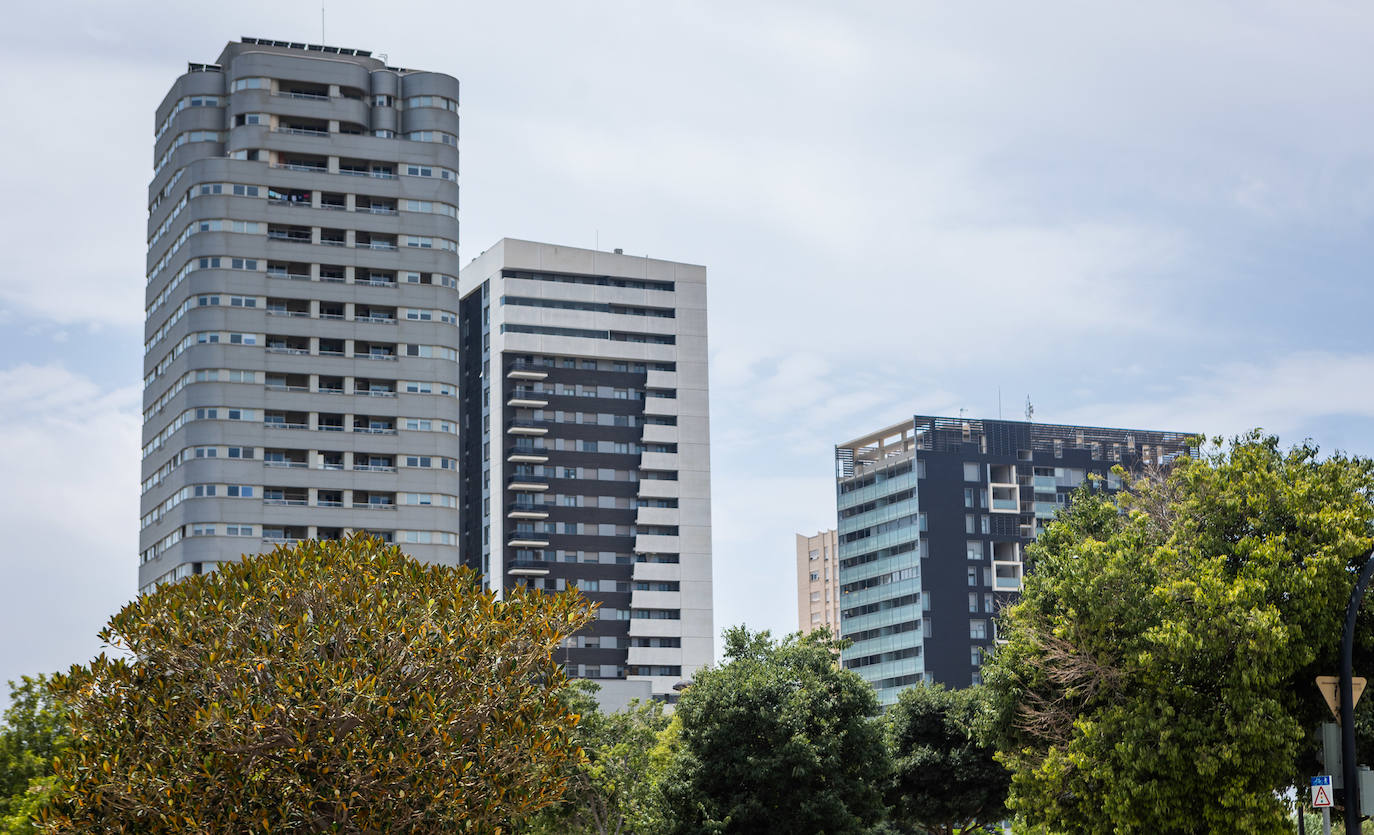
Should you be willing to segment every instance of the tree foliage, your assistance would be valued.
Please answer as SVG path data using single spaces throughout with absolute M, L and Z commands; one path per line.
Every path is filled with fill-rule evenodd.
M 1000 634 L 1007 639 L 984 672 L 995 698 L 1000 755 L 1014 772 L 1010 805 L 1024 823 L 1041 830 L 1116 833 L 1235 831 L 1260 833 L 1289 831 L 1277 791 L 1300 780 L 1309 733 L 1325 712 L 1312 678 L 1336 671 L 1341 625 L 1355 570 L 1374 543 L 1374 464 L 1337 454 L 1323 459 L 1310 444 L 1282 451 L 1276 439 L 1254 432 L 1223 447 L 1216 441 L 1201 458 L 1178 460 L 1168 473 L 1144 476 L 1115 498 L 1082 491 L 1029 551 L 1034 564 L 1022 600 L 1002 617 Z M 1360 625 L 1362 646 L 1370 646 L 1369 618 Z
M 470 570 L 418 563 L 395 547 L 360 535 L 341 542 L 301 542 L 168 586 L 135 600 L 112 618 L 100 638 L 131 657 L 101 657 L 54 679 L 54 691 L 72 712 L 72 750 L 59 761 L 51 831 L 161 832 L 290 831 L 313 832 L 490 832 L 557 799 L 564 787 L 564 765 L 579 755 L 571 737 L 577 719 L 556 696 L 565 679 L 551 657 L 560 640 L 590 620 L 589 605 L 575 593 L 552 595 L 515 589 L 498 601 Z
M 1005 817 L 1005 802 L 1010 774 L 994 759 L 995 750 L 979 741 L 977 725 L 985 703 L 982 688 L 948 690 L 939 685 L 920 685 L 904 690 L 886 715 L 886 736 L 894 767 L 888 795 L 890 822 L 907 830 L 949 835 L 979 831 L 978 824 L 993 824 Z
M 872 689 L 853 672 L 839 669 L 835 663 L 836 643 L 825 631 L 773 641 L 768 632 L 752 633 L 739 626 L 725 631 L 726 665 L 699 672 L 677 705 L 677 753 L 664 784 L 669 833 L 859 832 L 882 817 L 881 784 L 888 770 L 879 724 L 872 719 L 879 707 Z
M 53 759 L 67 748 L 67 727 L 61 706 L 49 691 L 47 678 L 41 675 L 36 677 L 24 676 L 19 683 L 10 682 L 10 706 L 6 709 L 0 729 L 0 832 L 17 834 L 33 832 L 32 815 L 46 803 L 50 790 Z
M 522 830 L 533 833 L 594 833 L 598 835 L 626 835 L 658 832 L 662 824 L 657 788 L 666 762 L 655 752 L 670 721 L 659 701 L 634 702 L 621 711 L 601 712 L 595 697 L 598 687 L 593 681 L 572 681 L 564 693 L 570 709 L 581 717 L 573 737 L 585 754 L 585 760 L 574 764 L 562 802 L 546 808 Z

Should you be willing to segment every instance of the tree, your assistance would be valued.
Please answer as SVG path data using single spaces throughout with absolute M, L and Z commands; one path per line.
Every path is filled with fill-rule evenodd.
M 1176 460 L 1168 472 L 1142 476 L 1115 498 L 1081 490 L 1029 552 L 1034 563 L 1022 600 L 999 621 L 1004 644 L 984 670 L 994 699 L 999 754 L 1014 773 L 1009 804 L 1025 824 L 1052 832 L 1289 832 L 1278 792 L 1302 779 L 1309 732 L 1325 714 L 1312 678 L 1336 671 L 1341 625 L 1355 570 L 1374 543 L 1374 461 L 1337 455 L 1322 458 L 1311 444 L 1280 451 L 1277 439 L 1254 432 L 1223 448 L 1217 440 L 1201 458 Z M 1370 661 L 1371 618 L 1360 622 L 1361 667 Z
M 570 709 L 581 716 L 573 737 L 585 754 L 586 760 L 573 764 L 563 801 L 540 812 L 523 831 L 546 833 L 595 833 L 601 835 L 657 832 L 661 822 L 657 791 L 665 763 L 654 755 L 660 736 L 670 723 L 660 701 L 634 702 L 623 710 L 604 714 L 594 697 L 600 686 L 585 680 L 571 683 L 564 693 Z
M 994 749 L 981 743 L 977 735 L 977 721 L 985 703 L 982 688 L 949 691 L 942 686 L 922 684 L 903 691 L 886 716 L 886 736 L 893 763 L 893 773 L 888 796 L 890 821 L 909 830 L 947 835 L 983 831 L 978 825 L 993 823 L 1005 817 L 1005 802 L 1010 774 L 994 759 Z
M 725 666 L 700 671 L 678 702 L 678 751 L 663 786 L 670 833 L 860 832 L 883 816 L 881 785 L 888 772 L 879 724 L 871 718 L 879 711 L 873 690 L 853 672 L 839 669 L 835 662 L 836 641 L 825 631 L 790 636 L 777 644 L 768 632 L 754 633 L 738 626 L 725 631 Z
M 160 588 L 128 604 L 101 633 L 102 641 L 132 657 L 101 657 L 54 679 L 54 691 L 72 713 L 73 749 L 57 763 L 57 793 L 49 831 L 176 832 L 272 831 L 347 832 L 491 832 L 557 799 L 564 787 L 564 766 L 579 755 L 571 737 L 577 719 L 556 696 L 565 679 L 551 656 L 561 640 L 590 619 L 590 607 L 576 592 L 554 595 L 515 588 L 498 601 L 470 570 L 420 563 L 378 540 L 357 535 L 344 541 L 302 542 Z
M 41 675 L 36 677 L 24 676 L 18 684 L 9 681 L 11 706 L 4 712 L 4 722 L 0 729 L 0 832 L 17 834 L 33 832 L 32 815 L 46 803 L 50 790 L 53 759 L 67 748 L 67 730 L 62 708 L 49 692 L 47 678 Z

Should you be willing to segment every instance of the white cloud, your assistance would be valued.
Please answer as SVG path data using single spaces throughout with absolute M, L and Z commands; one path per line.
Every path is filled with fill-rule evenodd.
M 1045 419 L 1182 431 L 1231 436 L 1259 426 L 1291 443 L 1315 426 L 1332 419 L 1355 419 L 1356 425 L 1374 418 L 1374 354 L 1303 351 L 1268 362 L 1247 361 L 1210 363 L 1147 396 L 1087 404 L 1065 410 L 1062 417 L 1045 415 Z M 1374 454 L 1374 437 L 1366 431 L 1358 441 L 1361 454 Z
M 0 370 L 0 426 L 0 459 L 5 461 L 6 478 L 0 482 L 0 528 L 7 532 L 5 554 L 0 559 L 0 587 L 6 590 L 5 606 L 0 606 L 0 632 L 8 636 L 0 653 L 0 680 L 54 670 L 63 665 L 85 661 L 100 649 L 95 635 L 108 617 L 136 593 L 138 490 L 139 409 L 137 389 L 102 390 L 97 383 L 57 365 L 23 366 Z

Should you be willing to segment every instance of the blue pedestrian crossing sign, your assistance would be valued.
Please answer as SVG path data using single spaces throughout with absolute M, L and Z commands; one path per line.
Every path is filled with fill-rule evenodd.
M 1329 807 L 1333 806 L 1333 801 L 1331 785 L 1331 777 L 1327 775 L 1311 777 L 1312 805 L 1317 808 Z

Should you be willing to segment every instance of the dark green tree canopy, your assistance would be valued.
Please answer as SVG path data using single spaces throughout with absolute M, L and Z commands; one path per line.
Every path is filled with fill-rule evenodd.
M 594 697 L 599 688 L 595 682 L 582 680 L 571 682 L 563 694 L 571 710 L 581 716 L 572 738 L 583 750 L 586 759 L 569 764 L 568 788 L 560 802 L 545 809 L 519 829 L 523 832 L 565 835 L 644 835 L 657 832 L 663 827 L 657 793 L 663 765 L 653 753 L 670 721 L 660 701 L 634 702 L 622 710 L 603 713 Z
M 565 679 L 551 655 L 562 639 L 589 620 L 589 605 L 575 593 L 552 595 L 515 589 L 501 601 L 482 589 L 473 571 L 422 564 L 376 539 L 356 536 L 342 542 L 301 542 L 157 590 L 132 602 L 112 618 L 100 637 L 129 657 L 100 657 L 55 679 L 53 688 L 72 716 L 72 750 L 60 759 L 51 831 L 162 832 L 294 831 L 309 832 L 490 832 L 557 799 L 564 786 L 565 765 L 580 755 L 571 738 L 576 718 L 556 696 Z
M 1010 805 L 1024 822 L 1053 831 L 1136 833 L 1212 831 L 1285 832 L 1288 826 L 1278 792 L 1303 778 L 1310 731 L 1326 713 L 1312 681 L 1316 675 L 1335 672 L 1341 625 L 1355 570 L 1374 543 L 1374 464 L 1337 454 L 1323 459 L 1310 444 L 1282 451 L 1276 439 L 1256 432 L 1137 480 L 1115 499 L 1082 491 L 1028 552 L 1034 563 L 1022 599 L 1001 620 L 1002 646 L 984 671 L 996 704 L 998 747 L 1014 774 Z M 1361 645 L 1370 646 L 1370 617 L 1361 620 Z
M 887 760 L 876 715 L 879 709 L 872 689 L 854 673 L 837 668 L 836 643 L 826 632 L 790 636 L 778 644 L 767 632 L 753 633 L 737 626 L 725 631 L 726 665 L 700 672 L 677 704 L 680 729 L 678 756 L 664 785 L 670 831 L 680 833 L 713 832 L 742 833 L 859 833 L 883 817 L 881 785 L 887 774 Z
M 979 742 L 977 728 L 984 705 L 983 689 L 948 690 L 938 685 L 920 685 L 904 690 L 886 715 L 887 740 L 894 766 L 888 797 L 891 822 L 909 831 L 945 834 L 974 832 L 978 824 L 994 824 L 1005 817 L 1005 800 L 1011 775 L 994 758 L 994 749 Z
M 10 706 L 5 710 L 0 728 L 0 831 L 7 833 L 25 833 L 34 831 L 29 821 L 33 811 L 44 804 L 49 794 L 53 759 L 67 749 L 67 723 L 61 706 L 49 691 L 47 676 L 25 677 L 18 683 L 10 682 Z

